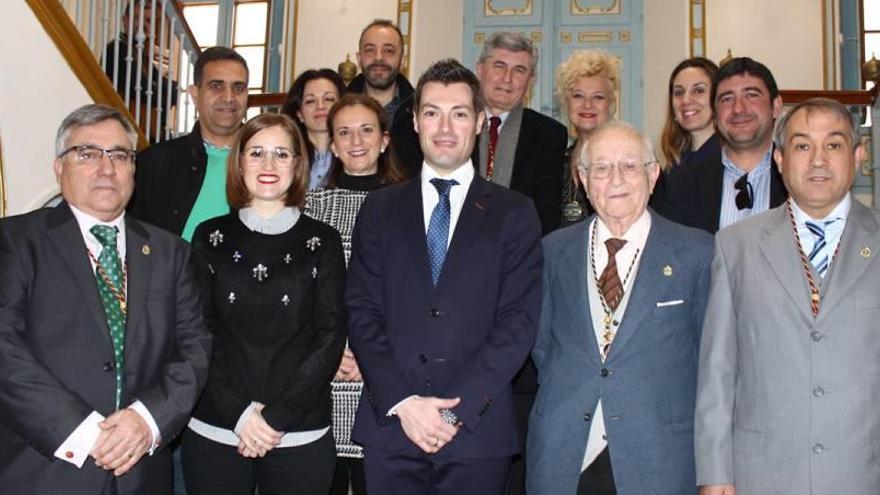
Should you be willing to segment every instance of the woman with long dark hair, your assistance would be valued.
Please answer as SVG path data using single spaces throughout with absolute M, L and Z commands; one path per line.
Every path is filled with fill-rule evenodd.
M 701 57 L 695 57 L 684 60 L 675 67 L 670 76 L 669 83 L 668 106 L 667 116 L 661 139 L 661 148 L 666 161 L 667 169 L 680 165 L 688 161 L 718 150 L 720 143 L 715 128 L 711 99 L 712 81 L 719 68 L 712 60 Z

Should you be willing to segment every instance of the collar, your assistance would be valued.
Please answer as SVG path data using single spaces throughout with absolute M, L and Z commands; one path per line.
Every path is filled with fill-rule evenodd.
M 489 125 L 491 118 L 496 116 L 500 118 L 501 122 L 499 127 L 503 127 L 511 112 L 510 111 L 506 112 L 496 115 L 492 115 L 489 111 L 485 111 L 485 122 Z
M 91 250 L 97 258 L 102 249 L 100 241 L 92 234 L 90 230 L 93 226 L 98 224 L 112 226 L 118 228 L 117 241 L 117 249 L 121 258 L 125 257 L 126 236 L 125 221 L 125 214 L 123 213 L 114 219 L 108 222 L 103 221 L 82 211 L 68 202 L 68 205 L 76 220 L 87 248 Z
M 289 231 L 296 224 L 300 217 L 300 212 L 298 207 L 287 207 L 283 208 L 270 218 L 264 218 L 260 216 L 250 207 L 246 207 L 239 210 L 238 215 L 243 224 L 249 229 L 255 232 L 264 234 L 275 235 Z
M 423 187 L 428 186 L 432 188 L 434 187 L 429 181 L 434 178 L 449 179 L 454 179 L 467 190 L 475 175 L 472 161 L 469 159 L 448 175 L 442 176 L 429 166 L 427 162 L 423 162 L 421 170 L 421 180 Z
M 848 216 L 852 203 L 851 193 L 847 193 L 846 195 L 825 218 L 819 219 L 815 219 L 811 217 L 799 207 L 794 198 L 790 198 L 795 219 L 797 226 L 803 226 L 807 220 L 822 224 L 827 221 L 834 220 L 845 220 Z
M 724 167 L 727 171 L 733 174 L 737 178 L 747 173 L 738 167 L 728 156 L 726 151 L 727 147 L 722 145 L 721 152 L 721 160 Z M 749 174 L 762 174 L 770 171 L 773 145 L 771 144 L 761 159 L 759 163 Z
M 646 208 L 641 215 L 628 229 L 620 238 L 627 241 L 625 248 L 635 247 L 643 251 L 651 226 L 651 216 Z M 597 228 L 597 239 L 596 246 L 604 245 L 604 242 L 610 238 L 614 237 L 602 219 L 597 214 L 596 219 L 598 223 Z

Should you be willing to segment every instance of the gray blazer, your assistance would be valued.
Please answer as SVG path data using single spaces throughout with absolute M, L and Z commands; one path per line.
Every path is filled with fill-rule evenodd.
M 527 454 L 527 490 L 532 495 L 573 495 L 576 490 L 593 414 L 601 396 L 615 482 L 619 494 L 683 495 L 696 493 L 693 451 L 693 417 L 700 332 L 708 294 L 712 244 L 710 234 L 672 223 L 652 212 L 652 223 L 626 310 L 609 357 L 603 365 L 591 321 L 587 285 L 587 238 L 591 219 L 557 231 L 546 237 L 543 304 L 538 337 L 533 353 L 540 385 L 530 421 Z
M 815 320 L 811 314 L 809 292 L 785 205 L 724 229 L 717 234 L 709 305 L 703 331 L 696 418 L 697 484 L 735 484 L 738 495 L 780 494 L 843 495 L 877 495 L 880 491 L 880 281 L 880 212 L 864 207 L 854 200 L 837 254 L 823 282 L 820 312 Z

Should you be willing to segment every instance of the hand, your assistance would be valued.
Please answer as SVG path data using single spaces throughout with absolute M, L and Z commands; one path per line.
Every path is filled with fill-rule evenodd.
M 271 428 L 262 416 L 261 412 L 265 406 L 262 404 L 257 404 L 248 417 L 239 434 L 240 442 L 238 447 L 238 451 L 242 456 L 251 458 L 264 457 L 268 451 L 277 446 L 284 434 Z
M 335 376 L 337 380 L 349 382 L 358 381 L 362 381 L 362 377 L 356 360 L 353 353 L 349 348 L 345 348 L 340 364 Z
M 120 476 L 129 471 L 152 446 L 152 433 L 147 423 L 136 411 L 127 408 L 118 411 L 99 423 L 98 425 L 101 431 L 90 453 L 95 460 L 98 467 L 113 472 L 115 476 Z
M 699 488 L 699 495 L 735 495 L 736 491 L 734 485 L 727 484 L 725 485 L 704 485 Z
M 445 423 L 440 416 L 440 409 L 452 409 L 460 403 L 460 398 L 445 399 L 433 397 L 420 397 L 416 396 L 409 399 L 398 405 L 395 412 L 399 418 L 404 432 L 409 439 L 426 453 L 431 454 L 438 452 L 455 437 L 458 431 L 458 427 Z

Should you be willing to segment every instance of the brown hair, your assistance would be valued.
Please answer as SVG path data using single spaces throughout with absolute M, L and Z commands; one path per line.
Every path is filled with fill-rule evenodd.
M 697 68 L 703 70 L 712 84 L 719 67 L 712 61 L 703 57 L 693 57 L 680 62 L 673 70 L 670 76 L 668 86 L 667 115 L 660 142 L 662 152 L 666 160 L 666 165 L 671 166 L 679 162 L 683 153 L 692 147 L 692 138 L 689 132 L 684 130 L 676 121 L 672 104 L 672 97 L 674 80 L 681 71 L 688 68 Z M 714 104 L 710 103 L 710 107 L 714 110 Z
M 306 155 L 305 141 L 297 126 L 289 116 L 280 114 L 263 113 L 246 122 L 242 127 L 231 149 L 227 164 L 226 190 L 228 202 L 231 208 L 238 210 L 248 206 L 252 198 L 251 194 L 244 183 L 241 156 L 248 142 L 260 131 L 276 126 L 280 127 L 290 136 L 296 161 L 291 184 L 286 193 L 285 200 L 285 205 L 302 207 L 310 175 L 309 170 L 309 161 Z
M 375 99 L 362 93 L 346 93 L 331 108 L 327 117 L 327 127 L 332 141 L 335 135 L 335 118 L 338 112 L 344 108 L 360 105 L 371 111 L 376 117 L 379 124 L 379 128 L 382 135 L 389 135 L 390 127 L 386 113 L 383 108 Z M 381 184 L 387 185 L 403 181 L 406 177 L 397 163 L 391 141 L 390 140 L 384 151 L 377 159 L 377 172 Z M 334 154 L 331 165 L 328 179 L 327 188 L 331 189 L 337 187 L 338 177 L 344 166 L 340 159 Z

